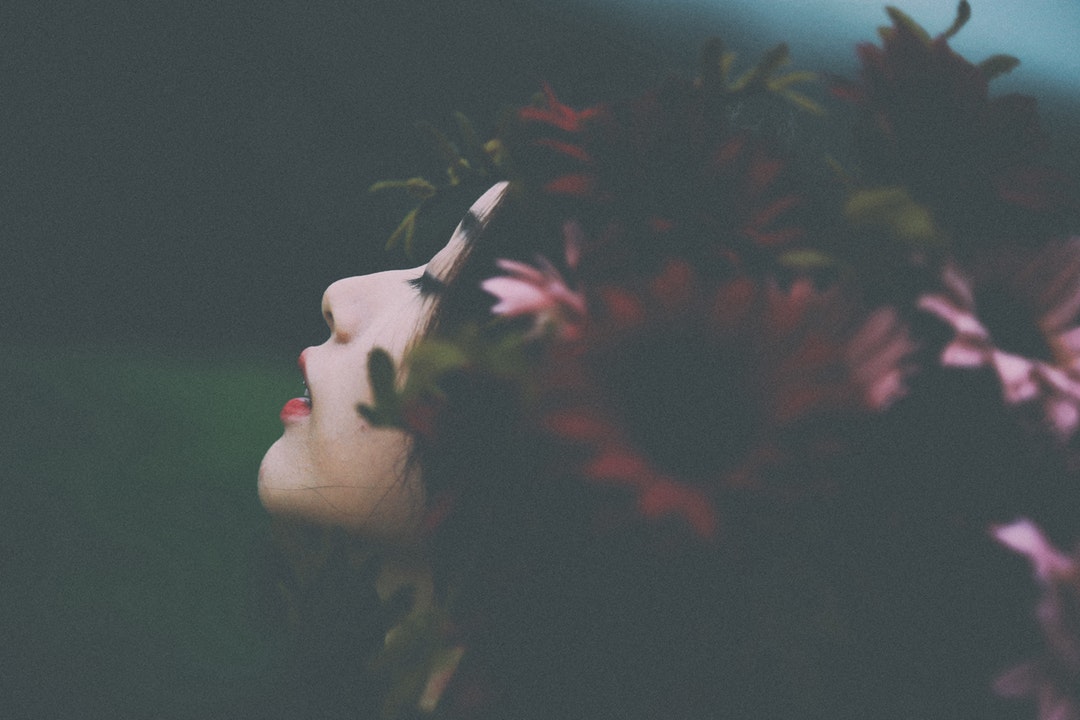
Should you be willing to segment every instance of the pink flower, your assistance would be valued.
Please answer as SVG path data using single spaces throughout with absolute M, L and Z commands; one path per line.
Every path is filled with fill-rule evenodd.
M 860 388 L 863 400 L 867 408 L 877 411 L 885 410 L 894 402 L 906 394 L 905 380 L 912 368 L 908 358 L 917 347 L 906 331 L 894 308 L 883 307 L 870 314 L 848 342 L 844 350 L 844 358 L 855 385 Z
M 485 291 L 495 296 L 498 301 L 491 310 L 493 314 L 508 318 L 530 315 L 534 316 L 534 333 L 550 327 L 554 328 L 558 336 L 566 341 L 579 338 L 586 311 L 584 295 L 579 291 L 571 290 L 555 266 L 540 256 L 535 267 L 513 260 L 501 259 L 496 262 L 507 275 L 486 279 L 481 285 Z M 565 227 L 567 265 L 572 269 L 576 266 L 581 230 L 576 224 L 568 222 Z
M 953 265 L 944 269 L 941 292 L 926 294 L 918 302 L 920 308 L 940 318 L 953 328 L 955 335 L 942 351 L 941 363 L 948 367 L 967 368 L 992 367 L 1001 383 L 1004 402 L 1010 405 L 1039 401 L 1049 426 L 1062 440 L 1072 434 L 1080 423 L 1080 327 L 1075 319 L 1080 308 L 1080 238 L 1073 238 L 1063 243 L 1051 244 L 1028 262 L 1009 256 L 999 256 L 968 276 Z
M 996 679 L 994 689 L 1000 695 L 1006 697 L 1032 697 L 1037 704 L 1039 720 L 1080 720 L 1080 699 L 1076 696 L 1080 683 L 1080 639 L 1076 632 L 1080 618 L 1076 616 L 1080 594 L 1080 570 L 1075 559 L 1054 548 L 1035 524 L 1024 518 L 1011 524 L 992 528 L 991 534 L 1005 546 L 1025 556 L 1031 561 L 1036 579 L 1044 591 L 1036 607 L 1036 615 L 1046 647 L 1043 656 L 1021 664 L 1005 672 Z
M 1045 584 L 1052 583 L 1056 577 L 1066 577 L 1075 571 L 1073 560 L 1053 547 L 1045 537 L 1038 526 L 1028 519 L 1020 519 L 1008 525 L 995 526 L 991 531 L 992 535 L 1003 545 L 1027 557 L 1032 564 L 1035 572 L 1036 579 Z

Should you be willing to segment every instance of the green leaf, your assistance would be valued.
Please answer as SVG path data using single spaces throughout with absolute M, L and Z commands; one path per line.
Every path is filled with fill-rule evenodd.
M 726 84 L 729 78 L 737 56 L 735 52 L 725 52 L 722 56 L 720 62 L 720 72 L 724 83 Z
M 892 6 L 887 6 L 886 11 L 896 26 L 905 27 L 928 45 L 932 40 L 927 31 L 906 14 Z
M 416 123 L 416 127 L 431 136 L 437 150 L 445 163 L 449 166 L 454 165 L 461 161 L 461 156 L 457 148 L 447 135 L 432 124 L 426 121 L 420 121 Z
M 496 171 L 500 170 L 504 170 L 508 160 L 508 154 L 504 144 L 499 139 L 495 138 L 488 141 L 484 146 L 484 151 L 489 161 Z
M 885 187 L 860 191 L 852 195 L 845 207 L 845 214 L 854 225 L 877 227 L 887 230 L 896 237 L 910 244 L 922 246 L 937 245 L 941 243 L 941 236 L 934 222 L 932 214 L 924 207 L 911 198 L 906 189 L 899 187 Z
M 360 405 L 358 409 L 367 420 L 378 426 L 393 425 L 399 424 L 400 416 L 400 401 L 396 388 L 396 371 L 394 362 L 390 355 L 383 348 L 375 348 L 369 353 L 367 364 L 368 376 L 374 402 L 373 406 Z
M 805 271 L 830 267 L 835 264 L 835 260 L 830 256 L 823 252 L 811 249 L 806 249 L 802 250 L 796 250 L 785 253 L 779 257 L 779 262 L 783 265 L 790 268 Z
M 816 82 L 818 79 L 818 74 L 810 71 L 796 71 L 770 79 L 768 83 L 770 90 L 779 91 L 786 89 L 795 84 L 810 82 Z
M 790 51 L 787 43 L 780 43 L 767 51 L 759 65 L 760 71 L 764 77 L 770 77 L 780 67 L 786 64 L 790 61 Z
M 831 155 L 825 155 L 825 162 L 830 171 L 835 175 L 838 180 L 850 187 L 854 184 L 855 180 L 854 175 L 845 168 L 836 158 Z
M 471 121 L 462 113 L 458 111 L 453 114 L 464 149 L 463 153 L 470 166 L 480 168 L 484 166 L 486 155 L 483 145 Z
M 978 66 L 988 81 L 993 79 L 1001 75 L 1009 73 L 1020 64 L 1020 60 L 1013 56 L 1002 54 L 995 54 L 979 63 Z
M 967 0 L 961 0 L 958 6 L 956 18 L 951 26 L 943 33 L 942 37 L 946 39 L 953 37 L 969 20 L 971 16 L 971 8 Z
M 428 339 L 418 344 L 408 353 L 406 361 L 408 371 L 403 392 L 406 397 L 416 397 L 428 393 L 438 396 L 443 395 L 439 389 L 439 380 L 449 372 L 467 366 L 469 362 L 469 355 L 457 344 L 446 341 Z
M 367 190 L 371 193 L 379 192 L 390 189 L 406 189 L 407 187 L 406 181 L 393 180 L 389 181 L 379 181 L 371 185 Z
M 362 403 L 357 405 L 357 412 L 373 427 L 380 427 L 388 425 L 383 421 L 383 416 L 376 407 Z
M 736 81 L 730 88 L 731 92 L 748 91 L 764 87 L 769 79 L 778 68 L 789 62 L 790 52 L 786 43 L 781 43 L 767 51 L 759 62 Z
M 785 90 L 780 93 L 783 97 L 804 110 L 812 114 L 822 116 L 826 114 L 825 109 L 815 101 L 802 94 L 792 90 Z
M 430 674 L 434 659 L 439 649 L 440 642 L 439 621 L 443 618 L 433 609 L 415 609 L 400 623 L 387 634 L 382 651 L 370 661 L 370 669 L 390 682 L 383 696 L 381 719 L 389 720 L 413 716 L 416 705 Z
M 463 658 L 465 651 L 464 647 L 459 646 L 447 648 L 440 648 L 433 654 L 431 670 L 431 674 L 439 673 L 452 675 Z M 438 706 L 440 696 L 435 693 L 430 693 L 426 686 L 419 699 L 418 708 L 425 713 L 433 713 Z
M 414 177 L 406 180 L 398 180 L 380 181 L 371 185 L 368 190 L 372 193 L 393 189 L 399 189 L 404 190 L 417 199 L 423 201 L 435 195 L 438 189 L 431 183 L 425 179 L 420 177 Z
M 409 212 L 391 235 L 386 244 L 386 250 L 390 250 L 396 247 L 404 238 L 404 249 L 407 255 L 411 256 L 417 216 L 420 210 L 420 205 Z
M 369 352 L 368 359 L 368 372 L 374 399 L 379 403 L 389 403 L 396 400 L 396 391 L 395 387 L 396 375 L 395 363 L 387 351 L 382 348 L 376 347 Z
M 501 338 L 487 353 L 486 364 L 492 372 L 501 377 L 512 377 L 521 375 L 527 371 L 527 362 L 524 355 L 525 339 L 523 333 L 510 333 Z

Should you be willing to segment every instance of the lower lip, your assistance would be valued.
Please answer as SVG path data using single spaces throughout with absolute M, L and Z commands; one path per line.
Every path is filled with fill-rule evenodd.
M 294 422 L 309 416 L 311 412 L 311 406 L 310 401 L 306 398 L 295 398 L 288 401 L 281 410 L 280 416 L 282 423 Z

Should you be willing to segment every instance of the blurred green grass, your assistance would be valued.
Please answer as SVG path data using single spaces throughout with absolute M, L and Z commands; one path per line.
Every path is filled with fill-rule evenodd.
M 282 692 L 284 639 L 269 610 L 265 565 L 270 523 L 257 499 L 256 476 L 261 455 L 282 430 L 276 414 L 285 400 L 299 392 L 300 380 L 289 358 L 182 359 L 116 351 L 5 348 L 0 359 L 8 390 L 0 453 L 4 468 L 0 484 L 0 633 L 0 718 L 250 718 L 274 716 L 275 694 Z

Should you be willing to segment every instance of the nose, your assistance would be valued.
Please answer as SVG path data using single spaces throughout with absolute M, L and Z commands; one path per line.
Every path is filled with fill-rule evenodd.
M 365 292 L 369 276 L 356 276 L 339 280 L 331 284 L 322 295 L 322 312 L 331 334 L 331 339 L 340 342 L 348 342 L 359 330 L 364 316 L 370 313 L 370 306 L 374 293 Z

